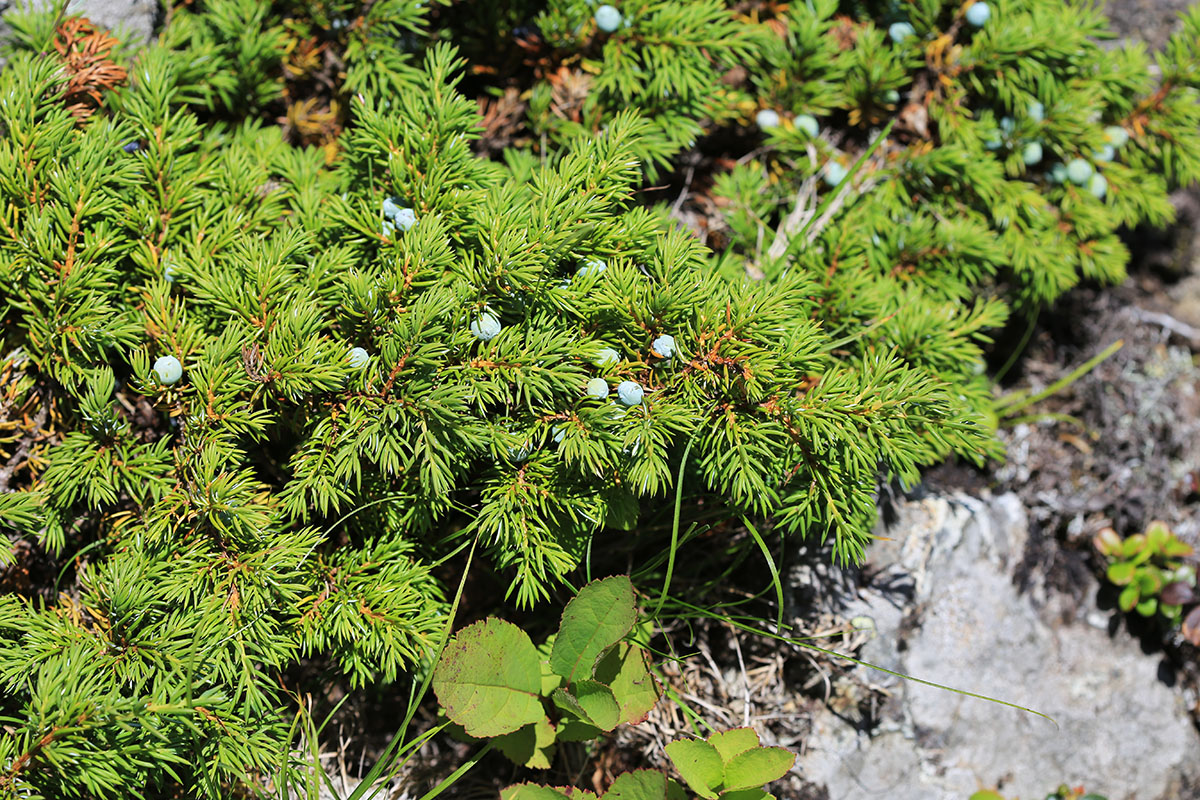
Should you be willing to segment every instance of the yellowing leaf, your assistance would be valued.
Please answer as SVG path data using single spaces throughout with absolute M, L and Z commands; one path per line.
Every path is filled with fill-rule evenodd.
M 501 800 L 571 800 L 568 795 L 554 788 L 527 783 L 508 786 L 500 791 Z
M 607 653 L 596 666 L 594 678 L 610 688 L 620 707 L 620 723 L 635 724 L 642 722 L 653 708 L 660 696 L 659 686 L 647 666 L 645 650 L 635 645 L 621 642 Z
M 550 767 L 554 752 L 556 730 L 547 718 L 543 717 L 540 721 L 526 725 L 517 731 L 493 738 L 493 743 L 504 755 L 518 765 L 538 769 L 546 769 Z
M 666 747 L 666 752 L 682 778 L 695 793 L 709 799 L 717 797 L 716 790 L 722 787 L 725 779 L 724 764 L 716 748 L 704 741 L 685 739 L 669 743 Z
M 795 755 L 786 749 L 779 747 L 758 747 L 744 752 L 732 758 L 725 766 L 725 789 L 730 790 L 756 788 L 785 776 L 795 762 Z
M 602 796 L 601 800 L 666 800 L 667 794 L 667 782 L 664 774 L 653 770 L 643 769 L 624 773 L 618 776 L 606 793 Z
M 586 715 L 587 720 L 591 722 L 604 731 L 610 731 L 620 723 L 620 708 L 610 689 L 606 686 L 597 682 L 588 680 L 578 682 L 573 688 L 573 693 Z
M 738 728 L 727 731 L 714 733 L 709 737 L 708 742 L 715 747 L 724 762 L 728 763 L 731 758 L 745 751 L 759 746 L 759 739 L 757 733 L 749 728 Z
M 566 605 L 550 656 L 550 667 L 555 673 L 564 677 L 568 684 L 592 677 L 595 665 L 602 654 L 629 633 L 636 619 L 633 588 L 628 576 L 615 576 L 588 584 Z
M 460 630 L 447 646 L 435 670 L 432 683 L 435 693 L 450 719 L 462 725 L 468 735 L 481 738 L 508 734 L 545 717 L 540 698 L 541 681 L 538 654 L 528 636 L 516 625 L 489 617 Z

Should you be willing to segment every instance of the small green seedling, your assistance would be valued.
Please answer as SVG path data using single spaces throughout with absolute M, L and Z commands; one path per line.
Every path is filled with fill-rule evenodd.
M 689 788 L 702 798 L 728 800 L 773 800 L 773 796 L 762 789 L 762 785 L 783 777 L 795 763 L 795 756 L 783 747 L 761 747 L 756 732 L 748 728 L 740 728 L 712 734 L 706 741 L 696 739 L 675 741 L 666 746 L 666 753 Z
M 1073 788 L 1065 784 L 1061 784 L 1056 790 L 1046 796 L 1045 800 L 1108 800 L 1105 796 L 1099 794 L 1087 792 L 1081 785 Z
M 1093 793 L 1085 793 L 1083 786 L 1072 788 L 1065 784 L 1061 784 L 1055 791 L 1046 795 L 1045 800 L 1108 800 L 1104 796 Z M 968 800 L 1007 800 L 998 791 L 990 789 L 983 789 L 971 794 Z
M 1136 534 L 1123 540 L 1110 527 L 1100 531 L 1093 540 L 1097 550 L 1108 559 L 1107 580 L 1122 588 L 1117 603 L 1123 612 L 1135 611 L 1142 616 L 1149 617 L 1159 613 L 1174 625 L 1179 622 L 1182 607 L 1177 603 L 1166 603 L 1160 598 L 1166 586 L 1179 582 L 1195 584 L 1195 567 L 1180 560 L 1193 554 L 1193 548 L 1176 538 L 1164 522 L 1151 522 L 1145 533 Z

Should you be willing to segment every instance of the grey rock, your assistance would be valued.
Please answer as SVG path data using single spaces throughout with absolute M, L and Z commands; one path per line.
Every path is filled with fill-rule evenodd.
M 71 0 L 67 9 L 69 14 L 79 14 L 85 16 L 98 26 L 111 31 L 129 45 L 145 45 L 151 40 L 159 12 L 158 0 Z M 17 8 L 18 3 L 0 1 L 0 11 L 6 14 Z M 41 9 L 50 7 L 50 0 L 32 0 L 29 4 L 32 8 Z M 11 28 L 0 19 L 0 39 L 6 38 Z
M 1181 28 L 1180 15 L 1192 5 L 1191 0 L 1113 0 L 1106 4 L 1104 10 L 1109 18 L 1111 27 L 1120 37 L 1144 41 L 1152 51 L 1162 51 L 1170 36 Z
M 872 736 L 830 712 L 818 712 L 797 767 L 798 774 L 840 800 L 964 800 L 979 788 L 998 788 L 1006 797 L 1041 798 L 1061 783 L 1082 785 L 1113 800 L 1179 798 L 1182 786 L 1200 776 L 1200 737 L 1189 722 L 1183 697 L 1158 681 L 1157 662 L 1121 630 L 1111 636 L 1086 619 L 1068 624 L 1015 589 L 1013 576 L 1029 539 L 1026 515 L 1015 494 L 980 499 L 958 494 L 904 503 L 899 521 L 869 553 L 869 562 L 889 565 L 886 578 L 910 582 L 914 596 L 901 606 L 869 586 L 848 602 L 845 614 L 871 616 L 877 635 L 862 650 L 862 659 L 929 681 L 983 694 L 1040 711 L 1054 718 L 1060 726 L 1023 711 L 859 668 L 859 677 L 891 692 L 893 701 Z

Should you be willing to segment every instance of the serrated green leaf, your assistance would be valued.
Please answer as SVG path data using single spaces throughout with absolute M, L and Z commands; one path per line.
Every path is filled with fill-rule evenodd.
M 611 690 L 606 686 L 595 681 L 585 680 L 576 683 L 572 689 L 572 693 L 585 714 L 585 719 L 606 732 L 610 731 L 620 723 L 620 708 Z
M 497 749 L 517 765 L 537 769 L 549 769 L 553 757 L 556 738 L 556 729 L 546 717 L 539 721 L 529 724 L 514 732 L 493 738 L 493 742 Z
M 676 769 L 692 791 L 706 798 L 717 798 L 716 790 L 722 787 L 725 780 L 724 763 L 715 747 L 704 741 L 691 739 L 685 739 L 669 743 L 665 749 Z
M 545 718 L 540 699 L 540 672 L 537 652 L 528 636 L 517 625 L 489 617 L 460 630 L 447 646 L 435 670 L 432 683 L 435 693 L 450 719 L 462 725 L 468 735 L 482 738 L 510 733 Z
M 667 782 L 664 774 L 655 770 L 641 769 L 624 773 L 618 776 L 607 791 L 600 800 L 667 800 Z
M 759 739 L 757 733 L 751 728 L 738 728 L 727 731 L 714 733 L 709 737 L 708 741 L 719 753 L 724 763 L 728 764 L 729 760 L 740 753 L 759 746 Z
M 576 718 L 560 720 L 557 727 L 556 740 L 564 742 L 579 742 L 588 741 L 602 737 L 605 733 L 595 726 Z
M 629 633 L 636 619 L 632 584 L 627 576 L 615 576 L 588 584 L 566 605 L 551 653 L 550 666 L 555 673 L 564 677 L 568 684 L 592 677 L 595 665 L 602 654 Z
M 560 709 L 575 717 L 582 719 L 588 718 L 586 712 L 575 696 L 567 688 L 561 688 L 553 691 L 551 695 L 552 702 Z
M 653 708 L 660 696 L 658 683 L 648 668 L 645 651 L 637 645 L 622 642 L 609 650 L 596 666 L 595 679 L 610 688 L 620 707 L 620 723 L 635 724 L 642 722 Z
M 782 777 L 794 766 L 796 755 L 781 747 L 758 747 L 739 754 L 731 759 L 725 766 L 725 789 L 730 790 L 756 788 Z
M 554 690 L 562 686 L 563 678 L 552 671 L 549 665 L 549 660 L 555 636 L 552 634 L 546 641 L 537 646 L 541 669 L 541 692 L 543 696 L 549 697 Z
M 719 800 L 776 800 L 775 796 L 761 789 L 753 788 L 754 789 L 734 790 L 722 792 L 719 796 Z
M 534 784 L 525 783 L 508 786 L 500 791 L 501 800 L 572 800 L 569 796 L 553 788 Z

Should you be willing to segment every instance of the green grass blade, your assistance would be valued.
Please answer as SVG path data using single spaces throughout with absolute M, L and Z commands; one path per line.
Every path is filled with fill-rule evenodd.
M 673 574 L 675 560 L 679 539 L 680 516 L 682 504 L 682 494 L 684 473 L 691 448 L 694 440 L 689 439 L 681 458 L 677 476 L 675 501 L 670 545 L 666 572 L 662 589 L 656 606 L 651 616 L 657 620 L 667 596 Z
M 411 722 L 432 681 L 433 672 L 444 651 L 452 633 L 454 622 L 479 538 L 477 534 L 472 542 L 438 648 L 417 692 L 410 702 L 401 726 L 377 761 L 359 785 L 345 800 L 360 800 L 368 791 L 372 792 L 371 797 L 375 797 L 380 789 L 370 790 L 371 786 L 379 781 L 396 757 L 398 747 L 400 753 L 405 749 L 400 746 Z M 397 765 L 390 774 L 394 775 L 401 765 Z
M 777 603 L 777 612 L 776 631 L 784 631 L 783 620 L 784 598 L 782 583 L 775 563 L 765 542 L 749 519 L 743 516 L 742 521 L 761 551 L 771 574 L 772 584 L 775 588 Z
M 797 646 L 817 652 L 909 681 L 939 689 L 1001 705 L 1017 710 L 1023 711 L 1043 718 L 1051 722 L 1058 729 L 1059 725 L 1054 718 L 1046 714 L 1024 706 L 982 694 L 949 686 L 895 671 L 839 653 L 819 647 L 792 637 L 784 637 Z
M 895 120 L 891 120 L 862 154 L 858 157 L 845 176 L 836 186 L 833 191 L 827 193 L 815 211 L 792 239 L 793 242 L 802 241 L 810 228 L 816 221 L 820 219 L 840 194 L 844 186 L 851 182 L 862 167 L 886 139 L 894 124 Z
M 1036 310 L 1028 316 L 1028 323 L 1021 339 L 1006 362 L 997 372 L 993 378 L 994 381 L 999 382 L 1009 371 L 1016 363 L 1033 335 L 1040 312 Z
M 494 740 L 489 740 L 483 747 L 436 786 L 420 798 L 420 800 L 432 800 L 438 796 L 446 789 L 453 785 L 464 774 L 468 771 L 493 748 Z
M 1024 409 L 1062 390 L 1089 372 L 1120 349 L 1124 344 L 1123 340 L 1117 340 L 1095 356 L 1036 394 L 1028 396 L 1026 391 L 1013 392 L 998 399 L 995 404 L 996 412 L 1004 418 L 1015 415 Z
M 810 650 L 903 679 L 966 696 L 972 697 L 1030 713 L 1048 720 L 1058 728 L 1058 723 L 1048 715 L 1030 708 L 982 694 L 959 689 L 895 671 L 811 644 L 807 640 L 830 637 L 837 634 L 832 634 L 822 637 L 801 637 L 777 634 L 754 627 L 736 618 L 716 614 L 704 608 L 692 605 L 680 600 L 674 600 L 679 606 L 688 608 L 694 612 L 696 616 L 708 617 L 725 622 L 741 630 Z

